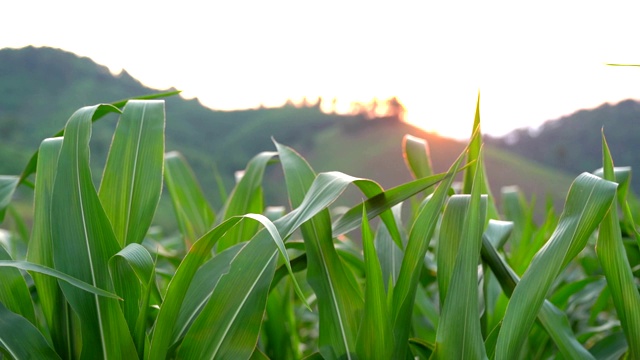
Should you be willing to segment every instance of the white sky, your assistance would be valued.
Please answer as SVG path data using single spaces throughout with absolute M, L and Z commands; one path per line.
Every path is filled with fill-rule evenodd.
M 87 56 L 116 72 L 124 69 L 147 86 L 164 89 L 174 87 L 183 90 L 184 97 L 198 97 L 205 105 L 218 109 L 250 108 L 260 105 L 279 106 L 289 98 L 298 101 L 304 96 L 313 99 L 321 95 L 328 105 L 335 96 L 341 109 L 347 110 L 352 101 L 368 102 L 374 97 L 382 99 L 397 95 L 408 110 L 408 120 L 428 129 L 452 137 L 467 138 L 471 130 L 477 93 L 481 91 L 481 113 L 484 132 L 499 135 L 517 127 L 537 125 L 581 109 L 630 98 L 640 98 L 640 68 L 608 67 L 604 63 L 640 63 L 640 1 L 537 1 L 521 6 L 521 2 L 429 1 L 225 1 L 155 1 L 115 0 L 107 2 L 83 1 L 22 1 L 5 1 L 0 12 L 0 47 L 53 46 Z

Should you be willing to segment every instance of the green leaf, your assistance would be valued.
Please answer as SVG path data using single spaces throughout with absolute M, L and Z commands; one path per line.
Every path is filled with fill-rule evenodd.
M 187 332 L 179 351 L 179 356 L 190 356 L 194 353 L 216 354 L 229 334 L 230 341 L 238 340 L 229 331 L 246 325 L 245 320 L 254 321 L 256 317 L 262 318 L 262 314 L 251 306 L 257 303 L 259 307 L 263 291 L 265 300 L 273 274 L 269 267 L 275 268 L 276 256 L 279 250 L 288 264 L 289 261 L 282 240 L 275 225 L 262 215 L 249 214 L 226 220 L 206 234 L 194 244 L 178 268 L 170 283 L 157 319 L 150 350 L 150 358 L 165 358 L 174 333 L 178 316 L 188 289 L 198 269 L 206 260 L 216 242 L 244 217 L 258 221 L 264 226 L 266 231 L 261 231 L 254 240 L 245 246 L 235 258 L 231 266 L 232 271 L 220 280 L 209 301 Z M 247 325 L 249 342 L 255 331 L 256 339 L 259 326 L 252 328 Z M 210 341 L 202 344 L 202 331 Z M 216 326 L 217 330 L 212 333 L 212 323 Z M 238 339 L 244 344 L 247 337 Z M 241 310 L 244 317 L 237 318 Z M 230 307 L 234 310 L 220 312 Z M 234 267 L 242 269 L 233 272 Z
M 89 142 L 91 134 L 92 119 L 98 113 L 109 111 L 117 112 L 116 107 L 104 106 L 85 107 L 75 112 L 69 120 L 65 129 L 65 136 L 59 157 L 51 204 L 51 221 L 54 262 L 56 269 L 97 287 L 109 291 L 113 291 L 113 286 L 108 271 L 108 260 L 120 250 L 119 245 L 93 185 L 89 163 Z M 112 358 L 116 357 L 137 358 L 136 351 L 122 312 L 117 300 L 88 293 L 65 283 L 59 283 L 67 300 L 78 315 L 82 326 L 82 358 Z
M 381 266 L 383 279 L 391 279 L 391 285 L 395 286 L 399 274 L 403 256 L 403 252 L 392 239 L 386 227 L 383 223 L 380 223 L 375 235 L 374 243 Z M 402 204 L 398 204 L 392 208 L 396 223 L 401 224 L 401 214 Z M 400 232 L 404 243 L 407 241 L 405 232 Z M 385 290 L 388 291 L 388 284 L 385 280 Z
M 134 243 L 141 243 L 151 223 L 160 198 L 162 182 L 164 147 L 164 129 L 165 125 L 164 100 L 132 100 L 125 105 L 113 138 L 104 170 L 99 193 L 100 200 L 109 219 L 121 247 Z
M 358 320 L 356 316 L 363 306 L 363 302 L 359 287 L 356 284 L 354 275 L 341 261 L 333 244 L 330 216 L 326 209 L 314 217 L 307 223 L 302 225 L 302 231 L 306 249 L 308 270 L 307 275 L 307 280 L 318 297 L 319 325 L 319 344 L 321 353 L 327 358 L 338 357 L 344 355 L 348 357 L 355 352 L 355 343 Z M 314 183 L 315 174 L 307 162 L 291 148 L 276 143 L 284 173 L 291 204 L 300 208 Z
M 223 219 L 227 219 L 231 217 L 248 213 L 262 213 L 264 209 L 262 190 L 262 181 L 266 167 L 269 163 L 278 153 L 272 152 L 262 152 L 251 159 L 247 166 L 241 179 L 233 190 L 226 204 Z M 222 251 L 227 248 L 238 243 L 249 240 L 254 236 L 258 229 L 258 223 L 252 222 L 245 222 L 235 227 L 218 243 L 217 250 Z
M 209 231 L 215 220 L 215 215 L 207 201 L 197 181 L 193 172 L 183 157 L 177 152 L 170 152 L 165 155 L 165 179 L 167 188 L 170 194 L 180 231 L 184 238 L 187 249 L 199 238 Z
M 367 209 L 367 217 L 370 219 L 375 217 L 412 196 L 445 180 L 451 179 L 456 173 L 441 173 L 425 178 L 415 180 L 387 190 L 371 197 L 365 201 L 351 208 L 338 219 L 333 225 L 333 232 L 334 236 L 345 234 L 361 225 L 361 214 L 363 207 Z M 467 167 L 460 167 L 458 171 L 465 169 Z
M 356 346 L 358 357 L 364 359 L 391 359 L 394 348 L 390 315 L 387 305 L 385 285 L 380 264 L 374 246 L 373 239 L 373 235 L 366 216 L 366 211 L 363 211 L 362 239 L 365 265 L 365 286 L 364 315 L 360 325 Z
M 138 354 L 141 358 L 144 353 L 144 343 L 146 330 L 146 326 L 139 325 L 137 323 L 142 322 L 146 325 L 146 315 L 149 305 L 150 294 L 153 293 L 159 303 L 161 300 L 159 291 L 155 282 L 155 266 L 154 261 L 146 248 L 136 243 L 131 243 L 112 257 L 109 261 L 109 269 L 116 291 L 124 300 L 121 304 L 122 309 L 130 331 L 134 336 L 134 342 L 138 350 Z
M 403 138 L 403 149 L 404 159 L 407 164 L 407 166 L 411 171 L 415 179 L 424 178 L 433 175 L 433 168 L 431 162 L 429 147 L 426 140 L 409 135 L 405 135 Z
M 436 339 L 436 346 L 433 359 L 476 359 L 487 358 L 482 336 L 478 301 L 479 297 L 478 286 L 478 264 L 483 233 L 486 221 L 488 196 L 480 194 L 484 184 L 484 171 L 482 159 L 482 152 L 480 152 L 478 166 L 476 170 L 470 195 L 465 196 L 465 201 L 455 201 L 451 198 L 447 207 L 451 204 L 456 206 L 449 212 L 444 213 L 461 214 L 463 219 L 459 239 L 450 238 L 445 241 L 460 244 L 456 247 L 453 262 L 438 263 L 438 267 L 453 264 L 450 277 L 444 279 L 445 285 L 449 290 L 442 296 L 446 296 L 443 302 Z
M 606 278 L 616 310 L 626 337 L 629 349 L 628 354 L 631 359 L 640 358 L 640 296 L 623 243 L 617 207 L 612 205 L 607 215 L 600 225 L 596 247 L 596 251 Z M 613 163 L 607 142 L 603 132 L 602 137 L 604 179 L 611 181 L 616 181 Z M 620 199 L 623 209 L 626 203 L 626 199 Z
M 401 359 L 405 358 L 409 351 L 408 343 L 411 318 L 415 300 L 415 296 L 425 256 L 435 229 L 443 206 L 447 198 L 454 176 L 458 171 L 463 160 L 464 153 L 462 153 L 451 167 L 447 173 L 439 178 L 444 180 L 439 185 L 431 197 L 427 198 L 418 215 L 410 232 L 409 238 L 397 283 L 393 291 L 393 298 L 392 317 L 396 350 L 394 354 Z
M 23 276 L 17 268 L 0 267 L 0 292 L 0 301 L 11 311 L 26 318 L 32 324 L 37 325 L 34 308 L 30 293 L 25 280 Z M 6 261 L 12 261 L 11 257 L 0 244 L 0 263 Z
M 569 191 L 564 211 L 560 218 L 558 226 L 547 243 L 536 256 L 515 289 L 508 304 L 496 347 L 496 359 L 513 359 L 519 352 L 543 302 L 546 294 L 565 264 L 585 246 L 586 242 L 606 214 L 615 196 L 616 184 L 601 179 L 589 174 L 584 173 L 577 177 Z
M 0 267 L 6 267 L 18 269 L 44 275 L 55 279 L 63 281 L 71 286 L 94 295 L 113 299 L 122 300 L 119 296 L 111 292 L 102 289 L 52 268 L 29 262 L 16 260 L 0 260 Z
M 177 95 L 182 91 L 169 91 L 160 93 L 140 96 L 124 99 L 111 103 L 111 105 L 117 109 L 121 109 L 130 100 L 152 100 Z M 38 159 L 38 150 L 31 157 L 28 163 L 20 176 L 19 183 L 23 184 L 27 182 L 27 178 L 36 171 Z M 98 120 L 113 110 L 103 110 L 111 107 L 104 107 L 104 109 L 98 109 L 92 119 L 93 123 Z M 49 137 L 63 137 L 65 129 L 61 129 L 55 134 Z
M 537 315 L 538 319 L 558 347 L 562 354 L 568 359 L 593 359 L 589 353 L 578 341 L 574 335 L 568 319 L 566 315 L 548 300 L 544 300 L 541 308 Z M 493 234 L 486 232 L 483 236 L 483 243 L 481 252 L 482 260 L 488 265 L 496 276 L 503 290 L 508 297 L 511 297 L 517 283 L 520 281 L 515 273 L 500 256 L 492 244 L 495 241 L 489 240 Z M 490 354 L 496 350 L 495 346 L 499 333 L 499 329 L 494 329 L 490 334 L 491 343 L 487 340 L 487 352 Z
M 13 359 L 61 359 L 50 346 L 44 337 L 35 326 L 24 318 L 10 311 L 0 301 L 0 348 L 4 349 Z
M 229 271 L 231 262 L 240 250 L 246 244 L 238 244 L 218 254 L 200 267 L 194 277 L 189 287 L 183 303 L 181 307 L 172 339 L 172 344 L 174 344 L 182 339 L 188 328 L 209 300 L 221 277 Z
M 45 139 L 40 146 L 38 154 L 37 173 L 34 194 L 34 214 L 32 232 L 26 259 L 30 262 L 54 269 L 53 250 L 53 245 L 51 237 L 50 210 L 52 193 L 60 150 L 62 146 L 63 137 Z M 37 290 L 41 308 L 53 342 L 54 347 L 60 356 L 64 358 L 70 358 L 69 342 L 68 305 L 55 277 L 48 276 L 34 272 L 32 276 Z
M 5 214 L 7 208 L 11 202 L 14 193 L 19 183 L 19 178 L 15 176 L 0 175 L 0 224 L 4 219 Z

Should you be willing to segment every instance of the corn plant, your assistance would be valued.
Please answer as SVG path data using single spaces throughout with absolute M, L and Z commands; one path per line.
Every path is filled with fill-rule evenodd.
M 551 206 L 540 226 L 533 219 L 533 207 L 515 187 L 502 190 L 502 204 L 495 204 L 484 165 L 478 101 L 470 143 L 446 172 L 433 174 L 427 142 L 407 135 L 403 142 L 405 161 L 415 180 L 386 190 L 374 181 L 336 172 L 316 173 L 308 162 L 292 148 L 274 141 L 274 150 L 255 155 L 220 210 L 212 209 L 185 157 L 164 149 L 164 102 L 155 98 L 84 107 L 71 116 L 63 132 L 44 140 L 21 176 L 0 176 L 0 216 L 21 222 L 10 201 L 18 186 L 33 187 L 33 227 L 2 234 L 0 250 L 0 355 L 12 359 L 197 359 L 208 358 L 255 359 L 393 359 L 416 358 L 449 359 L 536 359 L 551 358 L 579 359 L 640 358 L 640 295 L 636 286 L 640 256 L 635 198 L 629 190 L 630 168 L 615 168 L 603 134 L 603 169 L 576 177 L 559 217 Z M 94 186 L 89 149 L 92 123 L 108 113 L 120 114 L 100 183 Z M 277 163 L 282 170 L 289 202 L 286 207 L 269 207 L 264 203 L 265 170 Z M 180 236 L 163 236 L 151 227 L 164 186 L 173 206 Z M 363 201 L 336 215 L 332 205 L 350 185 L 363 193 Z M 26 256 L 17 250 L 27 237 Z

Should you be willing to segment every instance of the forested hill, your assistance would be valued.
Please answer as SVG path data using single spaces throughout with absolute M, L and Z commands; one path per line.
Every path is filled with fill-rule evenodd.
M 632 177 L 633 188 L 636 192 L 640 192 L 640 127 L 640 103 L 633 100 L 626 100 L 613 105 L 605 104 L 591 110 L 582 110 L 556 120 L 548 121 L 535 131 L 530 129 L 519 129 L 500 139 L 492 139 L 486 140 L 492 144 L 542 164 L 565 170 L 575 175 L 585 171 L 590 172 L 602 166 L 602 157 L 601 146 L 602 142 L 601 131 L 603 129 L 616 166 L 631 166 L 635 171 L 636 175 Z
M 71 114 L 82 106 L 116 101 L 125 98 L 161 92 L 144 86 L 124 71 L 114 76 L 106 67 L 96 64 L 90 59 L 57 49 L 28 47 L 20 49 L 0 49 L 0 174 L 18 174 L 32 153 L 37 149 L 41 140 L 62 128 Z M 336 124 L 347 127 L 364 120 L 359 116 L 348 116 L 322 113 L 317 104 L 296 107 L 291 104 L 276 108 L 235 111 L 215 111 L 201 105 L 197 99 L 187 100 L 179 96 L 166 98 L 167 124 L 167 150 L 180 150 L 199 173 L 213 179 L 213 163 L 226 178 L 231 179 L 234 171 L 242 169 L 250 158 L 261 151 L 273 150 L 272 136 L 281 142 L 303 150 L 313 146 L 315 134 L 322 128 Z M 92 139 L 92 156 L 99 162 L 106 152 L 112 133 L 104 130 L 115 127 L 115 117 L 97 122 Z
M 410 134 L 427 139 L 431 147 L 434 168 L 438 171 L 445 171 L 464 147 L 463 143 L 439 137 L 400 121 L 398 116 L 373 117 L 364 111 L 354 115 L 329 114 L 322 111 L 318 103 L 234 111 L 216 111 L 202 106 L 198 100 L 186 100 L 178 95 L 166 99 L 166 149 L 181 151 L 192 166 L 206 193 L 216 206 L 220 206 L 214 173 L 216 167 L 229 189 L 235 171 L 243 169 L 250 158 L 262 151 L 274 151 L 272 137 L 281 143 L 291 146 L 305 156 L 317 171 L 339 170 L 354 176 L 374 179 L 387 188 L 411 179 L 402 159 L 401 144 L 403 135 Z M 0 174 L 18 174 L 44 138 L 52 135 L 64 126 L 71 114 L 81 106 L 112 102 L 125 98 L 160 92 L 144 86 L 125 72 L 114 75 L 105 67 L 71 53 L 59 49 L 26 47 L 22 49 L 0 49 Z M 499 195 L 501 186 L 518 184 L 529 197 L 535 193 L 540 199 L 549 194 L 561 204 L 571 179 L 560 172 L 533 165 L 522 158 L 496 148 L 487 147 L 485 160 L 494 194 Z M 106 155 L 115 124 L 116 116 L 98 121 L 94 127 L 91 144 L 92 165 L 98 170 Z M 474 119 L 469 117 L 469 134 Z M 276 186 L 282 180 L 270 182 Z M 93 174 L 99 180 L 99 171 Z

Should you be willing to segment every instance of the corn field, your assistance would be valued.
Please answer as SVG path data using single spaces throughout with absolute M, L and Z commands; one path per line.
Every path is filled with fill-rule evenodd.
M 165 153 L 165 112 L 163 99 L 141 99 L 81 108 L 70 117 L 63 131 L 44 140 L 20 176 L 0 176 L 0 218 L 15 224 L 0 235 L 0 359 L 537 359 L 640 359 L 640 256 L 637 201 L 629 188 L 631 168 L 614 166 L 603 132 L 602 169 L 579 175 L 568 190 L 564 207 L 559 215 L 548 205 L 544 221 L 534 221 L 533 206 L 516 187 L 502 189 L 501 204 L 496 204 L 484 165 L 478 105 L 468 146 L 445 173 L 433 173 L 427 142 L 407 135 L 403 141 L 404 161 L 416 180 L 385 190 L 374 181 L 338 172 L 315 173 L 309 163 L 293 149 L 274 140 L 274 150 L 255 155 L 220 210 L 211 208 L 185 157 L 175 152 Z M 120 116 L 98 187 L 92 177 L 89 146 L 93 122 L 112 112 Z M 264 204 L 265 169 L 279 166 L 284 178 L 289 204 Z M 170 196 L 180 236 L 167 236 L 151 227 L 161 196 Z M 11 199 L 18 188 L 33 192 L 32 222 L 22 220 Z M 341 211 L 331 206 L 349 186 L 361 190 L 363 202 Z

